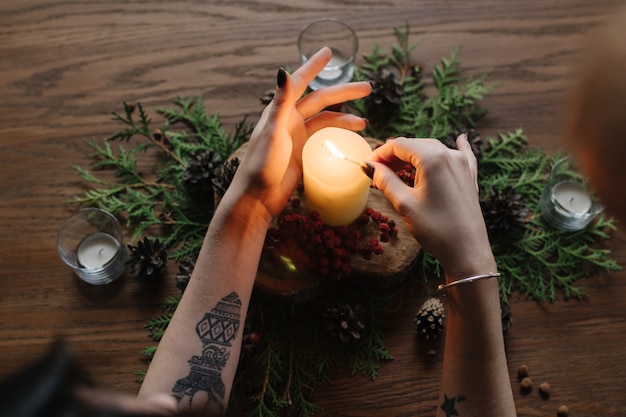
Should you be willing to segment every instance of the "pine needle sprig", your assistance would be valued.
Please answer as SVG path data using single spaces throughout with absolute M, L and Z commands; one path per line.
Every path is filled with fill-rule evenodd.
M 156 342 L 160 341 L 162 337 L 172 318 L 172 314 L 168 313 L 154 318 L 149 320 L 144 327 L 148 329 L 150 338 Z
M 366 135 L 379 138 L 403 136 L 408 137 L 426 137 L 443 138 L 454 130 L 462 130 L 474 127 L 478 121 L 484 117 L 487 111 L 479 103 L 483 98 L 497 87 L 497 83 L 487 83 L 487 75 L 472 76 L 462 79 L 462 69 L 458 59 L 461 48 L 455 49 L 447 58 L 443 57 L 438 65 L 432 70 L 432 82 L 437 94 L 429 96 L 425 93 L 427 85 L 423 79 L 423 70 L 421 66 L 411 64 L 410 55 L 417 45 L 409 43 L 409 27 L 403 30 L 395 29 L 395 35 L 398 42 L 391 47 L 391 55 L 388 55 L 376 44 L 372 53 L 364 56 L 366 62 L 355 74 L 357 80 L 373 79 L 384 70 L 390 70 L 401 75 L 398 81 L 402 89 L 402 102 L 397 111 L 383 118 L 378 118 L 368 108 L 366 99 L 359 100 L 350 105 L 354 112 L 368 116 L 370 123 L 365 132 Z
M 107 139 L 109 140 L 122 140 L 127 142 L 133 137 L 138 135 L 147 138 L 151 138 L 150 126 L 152 121 L 139 103 L 137 106 L 125 102 L 123 103 L 124 111 L 124 116 L 116 112 L 112 112 L 113 120 L 116 120 L 128 126 L 127 127 L 115 133 Z M 137 108 L 139 116 L 139 120 L 137 124 L 133 115 Z
M 368 292 L 363 298 L 366 307 L 368 324 L 364 333 L 360 339 L 355 344 L 355 348 L 356 352 L 350 357 L 350 370 L 353 375 L 360 373 L 368 377 L 373 381 L 376 380 L 381 361 L 388 361 L 393 360 L 393 356 L 387 349 L 384 342 L 384 324 L 382 320 L 389 312 L 394 295 L 381 293 L 376 295 Z
M 189 128 L 191 133 L 183 133 L 175 139 L 184 139 L 173 141 L 174 151 L 187 159 L 199 151 L 209 149 L 217 152 L 223 162 L 248 139 L 253 129 L 253 125 L 247 123 L 247 116 L 236 124 L 234 134 L 230 135 L 226 133 L 222 126 L 219 114 L 208 115 L 201 97 L 186 98 L 180 97 L 175 101 L 176 107 L 172 108 L 163 108 L 158 111 L 167 119 L 166 130 L 173 124 L 182 123 Z

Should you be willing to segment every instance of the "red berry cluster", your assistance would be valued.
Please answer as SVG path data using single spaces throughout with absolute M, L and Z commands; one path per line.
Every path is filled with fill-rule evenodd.
M 300 198 L 292 197 L 287 208 L 277 221 L 275 226 L 268 230 L 265 247 L 270 249 L 270 256 L 276 260 L 283 254 L 283 249 L 297 247 L 306 255 L 302 261 L 309 270 L 323 276 L 334 276 L 338 278 L 349 276 L 351 272 L 350 261 L 353 255 L 360 254 L 366 260 L 372 259 L 374 255 L 380 255 L 385 252 L 377 237 L 363 235 L 364 226 L 373 221 L 377 223 L 381 242 L 388 242 L 392 236 L 397 235 L 397 228 L 394 221 L 371 208 L 367 208 L 358 220 L 350 226 L 340 226 L 334 227 L 324 224 L 317 212 L 306 213 L 300 206 Z
M 397 226 L 394 220 L 369 207 L 367 207 L 364 212 L 357 221 L 357 224 L 362 225 L 367 225 L 370 221 L 378 224 L 378 229 L 380 232 L 379 238 L 381 242 L 389 242 L 391 237 L 397 236 L 398 230 Z
M 397 171 L 396 174 L 408 185 L 412 187 L 414 186 L 415 176 L 415 168 L 409 163 L 407 163 L 404 167 Z

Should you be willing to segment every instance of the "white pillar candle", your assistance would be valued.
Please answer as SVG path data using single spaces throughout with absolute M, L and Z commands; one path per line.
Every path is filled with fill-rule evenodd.
M 587 189 L 580 183 L 573 181 L 563 181 L 556 184 L 552 190 L 555 201 L 558 203 L 557 208 L 562 214 L 569 214 L 573 213 L 579 215 L 587 214 L 591 208 L 592 204 L 592 200 L 591 195 Z
M 354 132 L 339 128 L 329 127 L 320 130 L 311 136 L 303 148 L 302 158 L 305 198 L 308 209 L 319 213 L 320 217 L 327 225 L 334 226 L 347 225 L 355 221 L 362 213 L 366 207 L 371 181 L 363 172 L 358 163 L 364 161 L 372 151 L 370 145 L 361 136 Z M 332 154 L 335 147 L 339 155 Z
M 113 236 L 107 233 L 99 232 L 88 236 L 81 242 L 77 249 L 76 253 L 79 264 L 84 268 L 95 269 L 104 267 L 107 263 L 113 259 L 119 250 L 120 244 Z

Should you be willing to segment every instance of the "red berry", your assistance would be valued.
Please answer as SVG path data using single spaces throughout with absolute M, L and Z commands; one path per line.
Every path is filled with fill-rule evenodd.
M 249 339 L 252 344 L 256 346 L 257 346 L 260 344 L 261 340 L 262 339 L 260 334 L 257 332 L 251 332 L 249 335 Z

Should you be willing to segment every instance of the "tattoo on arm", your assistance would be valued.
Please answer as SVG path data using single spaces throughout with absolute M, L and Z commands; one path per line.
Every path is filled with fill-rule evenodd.
M 191 369 L 187 376 L 177 381 L 172 391 L 180 403 L 184 398 L 190 407 L 197 394 L 201 392 L 206 393 L 209 403 L 216 403 L 225 408 L 223 401 L 225 397 L 226 389 L 222 379 L 222 372 L 230 356 L 230 351 L 240 325 L 241 311 L 241 302 L 236 292 L 232 292 L 220 300 L 214 308 L 210 311 L 197 323 L 196 330 L 203 346 L 201 355 L 192 357 L 188 362 Z
M 456 402 L 460 403 L 466 400 L 466 397 L 461 396 L 448 398 L 447 394 L 444 394 L 444 401 L 440 407 L 445 413 L 447 417 L 460 416 L 455 407 Z

